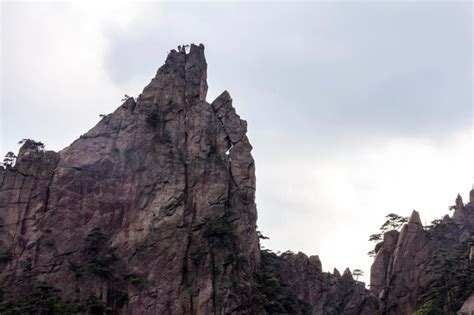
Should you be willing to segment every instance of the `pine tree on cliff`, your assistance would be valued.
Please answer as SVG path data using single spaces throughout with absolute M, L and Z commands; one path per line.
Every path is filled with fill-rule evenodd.
M 399 230 L 403 225 L 404 224 L 408 222 L 408 217 L 403 217 L 399 215 L 394 213 L 389 213 L 391 214 L 386 215 L 387 220 L 386 221 L 380 228 L 381 232 L 380 233 L 376 233 L 369 236 L 369 241 L 372 241 L 377 243 L 378 245 L 382 240 L 383 242 L 383 235 L 387 232 L 393 230 Z M 367 253 L 370 257 L 374 257 L 376 254 L 377 250 L 375 249 L 373 250 L 372 250 Z
M 14 165 L 16 160 L 16 156 L 13 152 L 9 151 L 5 156 L 4 161 L 3 159 L 3 164 L 6 169 L 11 169 Z
M 474 264 L 470 262 L 468 256 L 469 240 L 459 243 L 453 243 L 448 239 L 444 238 L 449 227 L 453 227 L 451 221 L 447 222 L 437 222 L 432 228 L 430 232 L 433 238 L 437 238 L 442 241 L 441 246 L 434 255 L 428 266 L 428 271 L 434 275 L 433 280 L 421 296 L 421 306 L 413 315 L 456 314 L 470 293 L 474 291 Z

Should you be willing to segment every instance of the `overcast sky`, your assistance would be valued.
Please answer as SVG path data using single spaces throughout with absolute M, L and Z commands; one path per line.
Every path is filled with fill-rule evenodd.
M 358 268 L 365 270 L 367 283 L 371 260 L 366 254 L 374 246 L 367 241 L 368 235 L 377 232 L 387 213 L 394 212 L 408 216 L 415 208 L 426 223 L 447 213 L 458 191 L 467 199 L 472 177 L 472 2 L 400 2 L 236 3 L 159 3 L 123 4 L 1 2 L 1 87 L 0 152 L 16 151 L 18 139 L 27 138 L 43 141 L 48 149 L 60 150 L 97 123 L 101 114 L 111 113 L 119 104 L 124 94 L 137 96 L 163 63 L 168 51 L 183 43 L 204 43 L 208 65 L 209 103 L 225 89 L 232 95 L 237 112 L 247 121 L 257 169 L 258 228 L 271 238 L 262 245 L 276 251 L 291 250 L 320 255 L 324 270 Z

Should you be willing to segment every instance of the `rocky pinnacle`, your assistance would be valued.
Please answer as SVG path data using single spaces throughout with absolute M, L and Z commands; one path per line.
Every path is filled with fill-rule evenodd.
M 277 281 L 280 289 L 310 314 L 372 314 L 379 306 L 373 295 L 346 273 L 342 276 L 323 273 L 318 256 L 287 254 L 283 256 L 269 255 L 264 269 L 256 228 L 255 167 L 247 134 L 247 123 L 236 114 L 230 94 L 225 91 L 211 103 L 207 103 L 207 68 L 203 45 L 191 45 L 189 51 L 184 49 L 172 50 L 156 75 L 137 98 L 128 98 L 112 113 L 101 118 L 97 125 L 60 152 L 46 151 L 34 141 L 27 140 L 21 148 L 14 168 L 0 169 L 0 311 L 36 309 L 39 297 L 48 298 L 49 308 L 59 313 L 80 311 L 97 314 L 271 314 L 271 307 L 287 307 L 286 300 L 260 281 Z

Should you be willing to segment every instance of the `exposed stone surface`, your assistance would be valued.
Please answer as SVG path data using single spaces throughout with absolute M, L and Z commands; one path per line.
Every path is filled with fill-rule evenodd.
M 245 123 L 236 115 L 229 95 L 225 93 L 212 106 L 205 102 L 207 87 L 204 47 L 192 45 L 189 53 L 172 51 L 156 76 L 135 102 L 131 97 L 112 114 L 106 116 L 95 127 L 59 153 L 37 151 L 26 142 L 21 148 L 15 170 L 0 172 L 1 240 L 2 249 L 14 251 L 14 257 L 4 268 L 1 277 L 3 299 L 20 294 L 30 284 L 21 265 L 30 265 L 33 276 L 47 281 L 62 289 L 66 297 L 74 299 L 73 292 L 79 287 L 78 298 L 84 301 L 91 292 L 107 303 L 118 289 L 129 297 L 121 312 L 131 314 L 226 313 L 240 307 L 250 295 L 251 278 L 259 263 L 259 243 L 255 228 L 256 219 L 254 163 L 250 153 L 251 147 L 247 140 Z M 84 243 L 89 233 L 99 226 L 107 239 L 104 245 L 115 250 L 117 269 L 122 273 L 136 274 L 145 285 L 139 290 L 125 281 L 96 279 L 86 273 L 76 278 L 68 265 L 84 263 Z M 243 253 L 248 259 L 237 264 L 233 257 L 234 253 Z
M 469 201 L 465 206 L 460 195 L 456 198 L 456 205 L 451 208 L 454 208 L 453 219 L 457 222 L 464 225 L 468 225 L 472 227 L 474 227 L 474 190 L 473 188 L 470 192 L 470 196 Z
M 459 312 L 462 315 L 474 315 L 474 292 L 466 301 L 463 305 Z
M 271 268 L 275 274 L 279 276 L 292 293 L 296 294 L 297 298 L 309 305 L 309 314 L 319 315 L 356 314 L 377 314 L 379 303 L 375 295 L 368 292 L 362 282 L 355 282 L 349 269 L 346 269 L 342 277 L 336 269 L 334 274 L 322 272 L 321 263 L 318 256 L 311 256 L 309 257 L 302 253 L 295 254 L 287 252 L 279 256 L 274 255 L 270 257 L 264 255 L 263 263 L 266 264 L 265 268 Z
M 448 244 L 460 244 L 473 235 L 474 229 L 470 219 L 474 212 L 472 201 L 465 207 L 459 194 L 456 200 L 455 212 L 452 219 L 446 216 L 439 222 L 443 224 L 437 228 L 425 229 L 422 225 L 420 217 L 417 211 L 413 211 L 407 223 L 402 228 L 400 232 L 394 230 L 384 234 L 383 241 L 377 245 L 375 258 L 371 270 L 370 290 L 379 297 L 381 314 L 411 314 L 420 306 L 422 293 L 427 289 L 434 277 L 432 271 L 428 268 L 433 256 L 439 248 L 444 247 Z M 466 253 L 469 249 L 466 244 Z
M 408 223 L 402 227 L 401 231 L 392 231 L 385 233 L 382 247 L 378 251 L 371 269 L 371 291 L 375 293 L 380 299 L 383 311 L 387 314 L 411 314 L 415 307 L 419 295 L 422 289 L 427 283 L 427 276 L 424 272 L 427 266 L 430 257 L 432 253 L 433 247 L 427 234 L 421 225 L 421 221 L 418 214 L 415 210 L 411 216 Z
M 170 52 L 165 63 L 137 99 L 129 98 L 113 113 L 103 117 L 97 125 L 59 153 L 43 150 L 37 143 L 28 140 L 21 147 L 15 168 L 7 170 L 0 168 L 0 302 L 5 303 L 31 299 L 27 296 L 37 287 L 44 292 L 52 292 L 48 286 L 61 290 L 59 294 L 63 300 L 85 308 L 95 307 L 95 314 L 107 305 L 111 314 L 264 314 L 262 306 L 254 303 L 255 287 L 255 274 L 261 270 L 261 255 L 256 227 L 255 182 L 255 167 L 251 152 L 252 148 L 246 135 L 248 125 L 235 113 L 229 93 L 224 92 L 211 104 L 207 103 L 206 64 L 203 45 L 191 45 L 189 53 L 182 50 Z M 373 295 L 346 273 L 342 276 L 323 273 L 318 256 L 281 255 L 277 268 L 281 279 L 309 304 L 312 314 L 374 314 L 378 306 Z
M 422 226 L 421 218 L 420 217 L 419 213 L 415 210 L 413 210 L 411 216 L 409 218 L 408 223 L 413 224 L 419 225 Z

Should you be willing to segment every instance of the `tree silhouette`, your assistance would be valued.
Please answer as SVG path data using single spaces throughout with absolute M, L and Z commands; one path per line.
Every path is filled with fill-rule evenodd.
M 427 231 L 428 236 L 436 243 L 436 251 L 431 257 L 426 269 L 429 273 L 431 277 L 431 281 L 424 289 L 420 297 L 418 310 L 412 314 L 417 315 L 435 315 L 440 314 L 455 315 L 461 307 L 464 302 L 474 290 L 474 262 L 469 259 L 469 253 L 470 249 L 474 244 L 474 235 L 473 230 L 469 231 L 469 236 L 464 235 L 467 231 L 465 226 L 460 225 L 450 218 L 446 218 L 442 220 L 435 220 Z M 463 234 L 464 240 L 460 241 Z
M 45 144 L 40 141 L 36 141 L 31 139 L 27 139 L 25 138 L 21 140 L 17 143 L 20 145 L 28 142 L 33 145 L 38 149 L 40 150 L 44 150 Z
M 131 98 L 134 98 L 126 94 L 124 94 L 124 98 L 120 101 L 124 102 Z
M 352 273 L 352 275 L 356 277 L 356 279 L 354 280 L 358 281 L 358 279 L 360 276 L 364 276 L 364 272 L 363 271 L 359 269 L 355 269 Z
M 371 241 L 378 242 L 382 240 L 382 234 L 380 233 L 376 234 L 373 234 L 369 236 L 369 241 Z
M 3 164 L 6 169 L 10 169 L 13 168 L 14 165 L 16 160 L 16 156 L 13 152 L 9 151 L 5 156 L 4 161 L 3 159 Z
M 374 257 L 378 251 L 379 242 L 383 241 L 383 236 L 386 232 L 394 230 L 399 230 L 407 221 L 408 223 L 408 217 L 403 217 L 399 215 L 394 213 L 389 213 L 391 214 L 386 215 L 387 220 L 386 221 L 380 228 L 381 232 L 379 233 L 373 234 L 369 236 L 369 241 L 372 241 L 377 243 L 375 250 L 370 251 L 367 253 L 370 257 Z
M 408 217 L 403 217 L 398 215 L 394 213 L 391 213 L 386 216 L 387 220 L 381 227 L 380 229 L 382 232 L 382 234 L 392 230 L 399 230 L 407 221 L 408 223 Z

